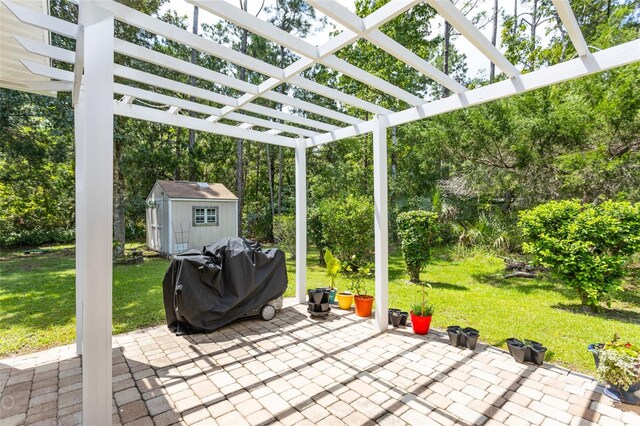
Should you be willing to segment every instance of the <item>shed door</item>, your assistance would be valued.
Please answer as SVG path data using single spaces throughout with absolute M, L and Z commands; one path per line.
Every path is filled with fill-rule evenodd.
M 150 238 L 151 245 L 151 249 L 158 251 L 163 252 L 162 229 L 163 207 L 163 201 L 157 199 L 155 208 L 151 208 L 151 240 Z

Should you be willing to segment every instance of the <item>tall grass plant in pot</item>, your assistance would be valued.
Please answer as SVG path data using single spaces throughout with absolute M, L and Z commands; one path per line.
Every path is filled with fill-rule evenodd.
M 350 265 L 346 268 L 351 274 L 352 281 L 351 282 L 351 288 L 354 293 L 355 311 L 356 315 L 362 317 L 370 317 L 372 312 L 374 297 L 367 294 L 364 284 L 364 280 L 371 275 L 372 265 L 371 263 L 366 263 L 362 265 L 354 267 Z
M 335 281 L 340 271 L 342 266 L 340 260 L 332 254 L 330 250 L 325 250 L 324 257 L 326 268 L 327 275 L 330 277 L 329 298 L 329 303 L 334 304 L 337 291 L 335 287 Z
M 421 301 L 411 306 L 411 310 L 410 312 L 412 328 L 415 334 L 424 335 L 428 333 L 435 308 L 434 305 L 430 304 L 426 295 L 425 287 L 430 287 L 427 283 L 423 283 L 421 292 Z

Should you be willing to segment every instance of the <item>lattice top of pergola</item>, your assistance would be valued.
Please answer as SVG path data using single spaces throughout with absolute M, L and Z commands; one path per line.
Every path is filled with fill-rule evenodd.
M 424 0 L 506 75 L 506 79 L 472 90 L 468 89 L 381 31 L 381 26 L 409 10 L 423 0 L 393 0 L 364 18 L 359 17 L 334 0 L 306 0 L 311 6 L 345 28 L 341 33 L 317 47 L 224 1 L 186 0 L 198 7 L 267 39 L 299 55 L 299 59 L 283 69 L 134 10 L 114 1 L 95 2 L 113 15 L 115 19 L 177 43 L 266 76 L 260 84 L 255 84 L 116 38 L 114 42 L 115 52 L 211 83 L 210 90 L 114 63 L 113 74 L 124 81 L 143 84 L 150 89 L 143 89 L 130 84 L 114 83 L 114 114 L 289 147 L 297 146 L 297 138 L 303 138 L 306 146 L 311 147 L 373 131 L 373 122 L 281 93 L 274 89 L 285 83 L 370 113 L 392 126 L 501 98 L 640 60 L 640 39 L 593 53 L 589 49 L 567 0 L 553 0 L 554 5 L 579 58 L 522 75 L 450 0 Z M 335 56 L 336 51 L 363 39 L 453 92 L 450 96 L 436 100 L 425 99 L 394 85 Z M 40 90 L 72 90 L 76 102 L 82 79 L 83 56 L 81 48 L 75 52 L 17 36 L 17 40 L 27 51 L 75 66 L 75 73 L 29 61 L 22 62 L 34 74 L 52 79 L 49 83 L 33 82 L 33 88 Z M 303 77 L 301 73 L 318 63 L 405 103 L 410 106 L 402 111 L 394 111 Z M 83 44 L 83 26 L 39 13 L 8 0 L 1 0 L 21 22 L 77 40 L 77 47 Z M 242 94 L 234 98 L 214 89 L 221 86 L 233 89 Z M 156 109 L 138 104 L 135 100 L 165 105 L 165 109 Z M 282 106 L 277 109 L 264 106 L 255 102 L 260 98 Z M 323 120 L 308 118 L 308 112 Z M 196 113 L 189 117 L 183 112 Z M 184 95 L 198 100 L 187 100 Z

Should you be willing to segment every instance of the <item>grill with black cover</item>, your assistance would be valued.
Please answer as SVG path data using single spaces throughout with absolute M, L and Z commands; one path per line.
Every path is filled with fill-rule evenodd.
M 163 280 L 163 294 L 167 325 L 174 333 L 187 334 L 197 332 L 211 332 L 265 305 L 269 302 L 282 296 L 287 288 L 287 276 L 284 252 L 277 249 L 263 249 L 259 243 L 242 238 L 225 238 L 204 247 L 202 251 L 190 250 L 173 258 Z

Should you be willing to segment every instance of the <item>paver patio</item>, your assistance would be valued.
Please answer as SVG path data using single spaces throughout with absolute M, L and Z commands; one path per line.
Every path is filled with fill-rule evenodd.
M 326 320 L 309 319 L 305 307 L 289 299 L 273 321 L 252 320 L 240 321 L 207 335 L 175 336 L 163 325 L 113 337 L 113 423 L 128 425 L 158 425 L 181 424 L 216 425 L 321 424 L 325 425 L 478 424 L 565 424 L 640 425 L 640 415 L 626 407 L 615 407 L 592 378 L 547 364 L 539 368 L 515 363 L 507 352 L 481 344 L 473 351 L 449 346 L 445 333 L 431 331 L 428 336 L 416 336 L 407 328 L 394 329 L 382 334 L 377 333 L 373 320 L 356 317 L 353 313 L 334 309 Z M 20 357 L 0 360 L 1 425 L 36 424 L 81 424 L 81 361 L 71 345 Z

